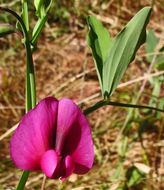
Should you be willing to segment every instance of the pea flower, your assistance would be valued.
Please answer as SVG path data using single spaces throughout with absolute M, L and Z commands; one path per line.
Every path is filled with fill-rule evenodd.
M 68 177 L 73 173 L 78 174 L 84 174 L 90 170 L 93 164 L 94 157 L 93 144 L 89 124 L 86 118 L 80 110 L 78 106 L 74 104 L 72 100 L 65 98 L 58 100 L 52 97 L 48 97 L 39 102 L 37 106 L 24 115 L 18 126 L 11 139 L 10 144 L 10 150 L 11 158 L 17 167 L 24 170 L 34 171 L 41 170 L 47 177 L 56 179 L 59 178 L 63 180 Z

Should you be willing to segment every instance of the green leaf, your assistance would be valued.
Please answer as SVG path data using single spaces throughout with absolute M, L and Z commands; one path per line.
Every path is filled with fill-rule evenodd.
M 159 38 L 156 37 L 154 31 L 153 30 L 149 30 L 148 35 L 147 33 L 146 44 L 146 52 L 149 54 L 153 53 L 154 52 L 156 47 L 159 42 Z M 150 62 L 151 62 L 154 55 L 149 55 L 147 57 L 147 61 Z
M 36 12 L 40 12 L 41 7 L 43 4 L 44 0 L 34 0 L 34 4 L 36 11 Z
M 48 12 L 51 6 L 52 2 L 52 0 L 34 0 L 34 4 L 36 9 L 36 15 L 38 18 L 38 20 L 35 25 L 32 33 L 32 38 L 31 42 L 34 48 L 35 48 L 35 46 L 37 42 L 37 40 L 43 29 L 48 18 Z
M 14 28 L 10 25 L 8 24 L 1 23 L 0 26 L 0 37 L 3 37 L 7 35 L 15 32 Z
M 158 56 L 157 57 L 157 62 L 156 67 L 157 69 L 162 71 L 163 69 L 164 71 L 164 55 L 160 55 Z
M 46 16 L 42 18 L 39 18 L 34 28 L 32 34 L 32 38 L 31 43 L 34 47 L 36 44 L 37 40 L 39 37 L 39 36 L 43 29 L 47 20 L 47 16 Z
M 115 190 L 129 190 L 125 187 L 127 186 L 121 186 L 123 187 L 119 187 Z
M 148 54 L 152 54 L 153 55 L 147 55 L 147 60 L 150 64 L 151 63 L 154 56 L 153 53 L 155 52 L 156 47 L 158 44 L 160 40 L 159 38 L 155 36 L 155 34 L 153 30 L 150 30 L 147 35 L 146 44 L 146 51 Z M 159 70 L 164 70 L 164 47 L 162 47 L 159 51 L 160 54 L 157 54 L 156 56 L 155 63 L 155 67 Z
M 157 55 L 156 60 L 156 65 L 155 65 L 158 70 L 164 70 L 164 47 L 162 47 L 159 52 L 160 53 L 162 54 Z
M 102 74 L 103 66 L 106 59 L 108 55 L 109 51 L 110 48 L 112 43 L 112 39 L 111 39 L 108 31 L 94 16 L 90 16 L 87 18 L 87 22 L 89 27 L 89 31 L 87 39 L 89 45 L 92 51 L 93 56 L 95 61 L 96 68 L 99 80 L 101 86 L 101 88 L 103 84 L 102 78 L 103 80 Z
M 34 5 L 36 9 L 36 15 L 41 18 L 45 16 L 49 10 L 52 2 L 52 0 L 34 0 Z
M 132 187 L 137 185 L 142 182 L 142 181 L 145 176 L 145 174 L 139 170 L 134 166 L 132 166 L 132 167 L 128 169 L 126 174 L 127 182 L 128 187 Z
M 109 97 L 113 92 L 116 88 L 120 81 L 130 62 L 133 60 L 138 49 L 145 41 L 146 33 L 146 26 L 148 23 L 151 11 L 151 7 L 145 7 L 135 15 L 125 27 L 116 37 L 113 42 L 104 65 L 103 66 L 103 92 L 105 97 Z
M 46 12 L 48 12 L 51 6 L 52 2 L 52 0 L 45 0 L 44 4 L 46 9 Z

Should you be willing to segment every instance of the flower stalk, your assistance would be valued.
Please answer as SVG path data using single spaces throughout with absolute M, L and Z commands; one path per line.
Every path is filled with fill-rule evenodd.
M 164 109 L 161 109 L 149 106 L 144 105 L 130 104 L 117 102 L 113 102 L 109 100 L 102 100 L 98 102 L 97 103 L 90 107 L 85 110 L 84 109 L 84 114 L 87 115 L 100 108 L 104 106 L 111 105 L 111 106 L 124 107 L 133 108 L 148 109 L 157 111 L 164 112 Z
M 26 51 L 26 104 L 26 113 L 36 105 L 36 92 L 35 77 L 33 61 L 31 46 L 30 39 L 29 41 L 28 29 L 26 26 L 28 27 L 28 23 L 26 21 L 26 25 L 25 24 L 21 17 L 15 12 L 7 8 L 4 8 L 0 7 L 0 11 L 4 11 L 9 13 L 16 18 L 20 25 L 24 36 L 24 44 Z M 18 187 L 17 185 L 17 190 L 23 190 L 24 188 L 29 175 L 29 171 L 24 171 L 19 182 Z M 27 18 L 27 14 L 26 16 L 25 18 Z M 27 11 L 25 12 L 27 13 Z

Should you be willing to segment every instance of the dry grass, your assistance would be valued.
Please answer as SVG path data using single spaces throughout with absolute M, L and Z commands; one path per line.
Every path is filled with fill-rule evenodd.
M 37 98 L 39 100 L 47 96 L 54 96 L 58 98 L 67 97 L 74 99 L 74 101 L 79 102 L 82 109 L 90 106 L 100 99 L 100 90 L 93 61 L 85 40 L 87 32 L 83 21 L 74 14 L 72 18 L 69 22 L 71 32 L 61 34 L 58 38 L 54 38 L 54 31 L 59 28 L 59 25 L 51 22 L 52 28 L 47 27 L 38 44 L 38 49 L 34 55 L 36 73 L 37 91 Z M 51 189 L 97 190 L 102 189 L 116 190 L 118 186 L 124 179 L 111 180 L 114 173 L 118 160 L 117 144 L 115 142 L 119 134 L 128 113 L 127 109 L 111 107 L 105 107 L 92 113 L 88 118 L 91 124 L 92 128 L 95 147 L 95 162 L 94 167 L 86 176 L 79 176 L 73 175 L 63 184 L 56 180 L 46 180 L 46 190 Z M 0 115 L 0 137 L 4 134 L 18 122 L 24 113 L 24 80 L 25 66 L 24 61 L 25 53 L 20 43 L 17 35 L 4 39 L 0 39 Z M 161 115 L 158 119 L 154 114 L 147 115 L 143 112 L 139 112 L 140 118 L 139 122 L 131 121 L 131 135 L 129 135 L 129 147 L 123 167 L 125 169 L 138 162 L 145 163 L 145 153 L 147 157 L 151 171 L 145 181 L 147 190 L 160 190 L 164 189 L 164 149 L 163 134 L 164 120 Z M 101 21 L 107 26 L 113 37 L 131 17 L 142 7 L 146 5 L 150 5 L 150 1 L 126 1 L 105 1 L 108 3 L 102 3 L 96 0 L 92 2 L 92 7 L 89 11 L 92 14 L 96 14 Z M 135 61 L 130 65 L 128 70 L 121 83 L 128 82 L 120 87 L 113 96 L 113 100 L 118 101 L 132 102 L 143 83 L 149 66 L 146 61 L 144 48 L 141 48 Z M 16 169 L 10 160 L 9 151 L 9 142 L 11 133 L 0 141 L 0 189 L 14 189 L 19 179 L 22 172 Z M 163 41 L 164 24 L 162 16 L 162 0 L 157 0 L 154 5 L 154 9 L 149 26 L 149 28 L 153 28 L 161 40 L 161 45 Z M 142 123 L 147 117 L 150 122 L 146 126 L 152 128 L 151 124 L 155 125 L 156 130 L 150 130 L 144 134 L 143 139 L 144 149 L 139 139 L 133 139 Z M 29 180 L 27 184 L 27 189 L 40 189 L 43 175 L 36 173 L 31 173 Z M 152 89 L 150 84 L 146 81 L 140 98 L 137 102 L 145 104 L 149 101 Z M 75 7 L 85 13 L 83 2 L 76 0 Z M 155 75 L 162 75 L 162 73 L 152 68 L 151 73 L 155 73 Z M 161 98 L 164 94 L 164 91 L 161 90 Z M 91 2 L 87 1 L 89 5 Z

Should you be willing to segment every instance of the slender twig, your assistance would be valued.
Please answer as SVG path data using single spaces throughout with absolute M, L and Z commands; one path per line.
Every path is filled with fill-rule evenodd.
M 0 104 L 0 110 L 10 110 L 14 109 L 23 110 L 25 109 L 24 106 L 11 106 L 13 105 L 7 106 L 1 106 Z
M 41 188 L 41 190 L 45 190 L 46 178 L 45 174 L 43 177 Z
M 140 55 L 140 57 L 146 57 L 152 55 L 164 55 L 164 52 L 154 52 L 150 53 L 145 53 Z
M 145 88 L 148 78 L 145 78 L 145 80 L 143 82 L 139 92 L 135 101 L 138 102 L 139 99 L 141 95 Z M 148 69 L 147 74 L 148 75 L 150 75 L 151 72 L 154 64 L 155 64 L 155 60 L 156 60 L 157 55 L 156 53 L 153 57 L 152 61 Z
M 140 77 L 139 77 L 135 79 L 129 81 L 121 84 L 117 86 L 119 87 L 117 88 L 121 88 L 127 86 L 131 84 L 145 80 L 147 80 L 151 78 L 151 77 L 155 77 L 161 75 L 163 75 L 164 73 L 164 71 L 160 71 L 155 73 L 149 74 L 151 73 L 148 74 L 147 72 L 144 76 Z
M 92 68 L 92 69 L 84 71 L 85 72 L 80 73 L 73 77 L 69 79 L 64 83 L 62 83 L 59 87 L 54 90 L 56 91 L 53 91 L 52 95 L 55 95 L 56 94 L 66 87 L 69 86 L 70 83 L 72 83 L 78 79 L 85 76 L 87 74 L 93 71 L 95 71 L 95 68 Z
M 1 141 L 6 137 L 10 135 L 14 130 L 15 132 L 16 127 L 17 129 L 18 124 L 15 125 L 11 128 L 7 130 L 4 134 L 0 136 L 0 141 Z
M 41 174 L 37 175 L 37 176 L 32 178 L 28 180 L 26 184 L 27 188 L 31 186 L 32 183 L 36 183 L 37 181 L 41 180 L 42 177 L 43 179 L 43 174 Z

